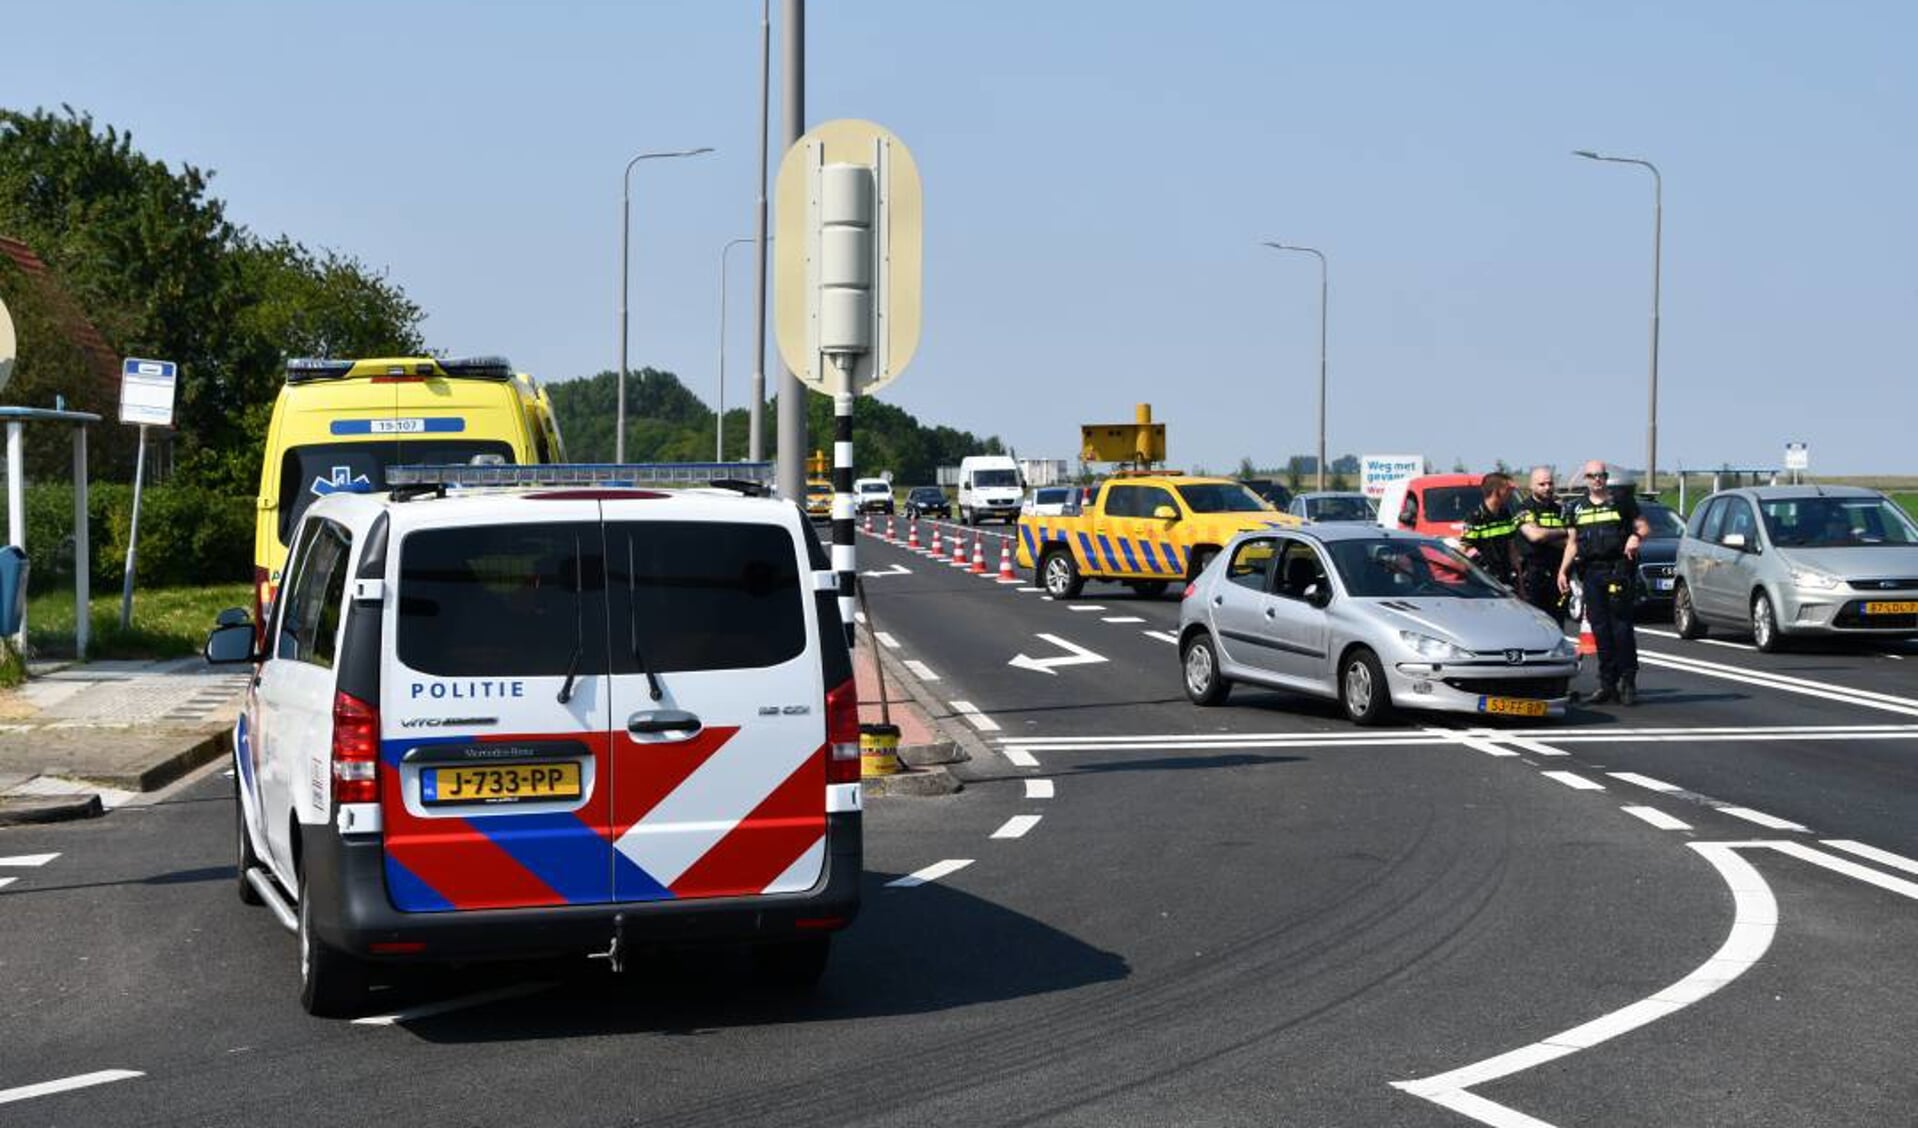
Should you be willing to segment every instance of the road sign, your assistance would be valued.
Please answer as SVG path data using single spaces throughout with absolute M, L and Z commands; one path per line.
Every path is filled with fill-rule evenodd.
M 1362 455 L 1361 460 L 1361 490 L 1367 497 L 1380 498 L 1391 482 L 1418 476 L 1426 472 L 1426 463 L 1423 457 L 1418 455 Z
M 797 140 L 782 160 L 777 178 L 774 280 L 774 318 L 780 354 L 797 379 L 817 392 L 871 394 L 898 376 L 915 352 L 920 333 L 922 194 L 917 166 L 903 142 L 882 127 L 867 121 L 841 119 L 819 125 Z
M 17 350 L 17 341 L 13 322 L 4 301 L 0 299 L 0 389 L 3 389 L 10 378 L 15 365 Z
M 1804 442 L 1787 442 L 1784 459 L 1784 469 L 1799 471 L 1809 470 L 1809 453 L 1808 444 Z
M 172 426 L 173 420 L 177 365 L 170 361 L 128 358 L 123 361 L 119 421 L 146 426 Z

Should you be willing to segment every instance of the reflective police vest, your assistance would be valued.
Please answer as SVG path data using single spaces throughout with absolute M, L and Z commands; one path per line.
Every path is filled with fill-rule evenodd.
M 1626 516 L 1615 501 L 1594 502 L 1586 497 L 1573 504 L 1572 521 L 1578 541 L 1577 557 L 1583 562 L 1613 561 L 1623 557 L 1626 541 L 1633 531 L 1628 524 Z
M 1459 537 L 1463 546 L 1475 549 L 1479 564 L 1496 575 L 1505 575 L 1511 568 L 1507 545 L 1517 531 L 1517 522 L 1513 517 L 1490 511 L 1482 504 L 1466 520 Z
M 1563 530 L 1568 527 L 1563 508 L 1556 500 L 1547 503 L 1529 495 L 1521 504 L 1515 519 L 1516 527 L 1532 524 L 1542 529 Z M 1563 551 L 1563 540 L 1536 542 L 1522 539 L 1520 547 L 1531 567 L 1556 569 Z

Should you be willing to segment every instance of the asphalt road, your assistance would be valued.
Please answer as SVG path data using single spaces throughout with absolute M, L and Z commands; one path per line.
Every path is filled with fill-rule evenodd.
M 1175 655 L 1176 591 L 1150 601 L 1098 584 L 1070 606 L 862 537 L 874 627 L 978 741 L 959 796 L 874 802 L 868 810 L 868 902 L 812 998 L 757 996 L 731 953 L 692 954 L 617 980 L 594 966 L 457 968 L 396 982 L 376 999 L 378 1024 L 308 1020 L 297 1008 L 293 938 L 233 895 L 230 781 L 213 771 L 154 805 L 93 822 L 1 831 L 0 992 L 0 1117 L 8 1124 L 303 1123 L 781 1124 L 1874 1125 L 1911 1123 L 1918 1104 L 1918 867 L 1912 801 L 1918 790 L 1918 652 L 1831 648 L 1777 656 L 1644 634 L 1646 702 L 1539 725 L 1474 726 L 1427 716 L 1384 731 L 1356 731 L 1329 704 L 1240 688 L 1225 707 L 1200 711 L 1182 697 Z M 63 1092 L 25 1089 L 72 1077 L 95 1082 Z

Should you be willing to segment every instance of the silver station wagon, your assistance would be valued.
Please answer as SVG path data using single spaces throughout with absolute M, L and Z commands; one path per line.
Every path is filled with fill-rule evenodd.
M 1750 633 L 1759 649 L 1772 653 L 1797 636 L 1859 635 L 1896 638 L 1918 635 L 1918 525 L 1884 494 L 1857 486 L 1746 487 L 1713 495 L 1697 505 L 1677 552 L 1673 620 L 1680 636 L 1696 640 L 1715 627 Z
M 1349 717 L 1360 724 L 1380 724 L 1398 707 L 1481 714 L 1535 717 L 1563 714 L 1577 666 L 1577 648 L 1547 616 L 1520 600 L 1443 542 L 1431 537 L 1355 524 L 1327 524 L 1244 533 L 1233 539 L 1186 589 L 1180 616 L 1180 657 L 1185 693 L 1198 705 L 1219 704 L 1236 681 L 1339 699 Z

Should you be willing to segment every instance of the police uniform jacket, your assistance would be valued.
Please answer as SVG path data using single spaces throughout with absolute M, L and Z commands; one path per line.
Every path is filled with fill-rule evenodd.
M 1515 529 L 1530 524 L 1542 529 L 1565 530 L 1568 525 L 1563 504 L 1557 500 L 1542 501 L 1528 493 L 1518 507 L 1515 517 Z M 1521 538 L 1519 546 L 1527 569 L 1555 571 L 1562 556 L 1563 539 L 1536 543 Z
M 1634 534 L 1639 512 L 1635 501 L 1629 493 L 1594 502 L 1587 493 L 1574 501 L 1567 509 L 1567 516 L 1577 536 L 1577 565 L 1582 568 L 1593 564 L 1614 563 L 1624 559 L 1626 542 Z
M 1517 530 L 1517 522 L 1512 516 L 1491 510 L 1482 504 L 1467 517 L 1460 535 L 1461 546 L 1474 549 L 1478 563 L 1496 576 L 1508 576 L 1512 569 L 1508 547 Z

